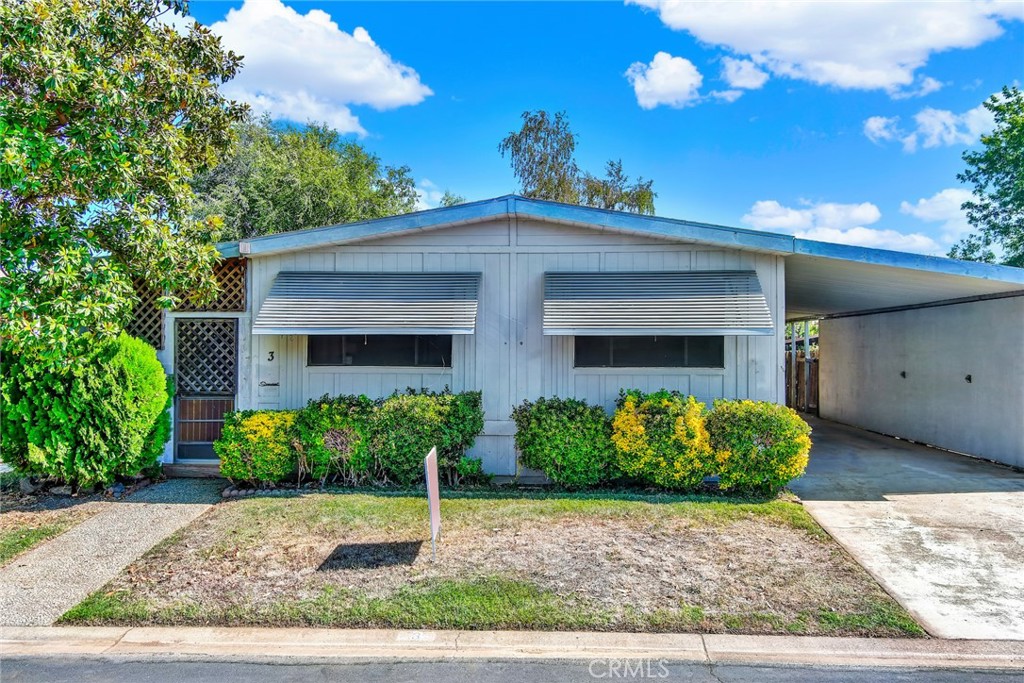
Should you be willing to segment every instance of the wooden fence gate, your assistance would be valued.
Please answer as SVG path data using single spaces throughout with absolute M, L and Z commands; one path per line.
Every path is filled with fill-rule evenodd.
M 194 318 L 180 318 L 175 321 L 175 379 L 176 383 L 175 428 L 176 460 L 200 460 L 217 459 L 211 444 L 221 435 L 225 413 L 234 410 L 238 373 L 238 325 L 236 319 Z
M 812 413 L 816 415 L 818 411 L 818 376 L 819 360 L 816 356 L 806 360 L 803 353 L 799 353 L 796 360 L 795 389 L 794 384 L 793 359 L 791 354 L 786 354 L 786 405 L 799 411 Z

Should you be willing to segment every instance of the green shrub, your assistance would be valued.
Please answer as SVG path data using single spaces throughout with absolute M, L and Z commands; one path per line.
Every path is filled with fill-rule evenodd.
M 220 460 L 220 471 L 223 476 L 233 481 L 260 483 L 279 482 L 291 478 L 297 469 L 297 454 L 293 446 L 296 411 L 282 410 L 244 410 L 226 414 L 222 435 L 214 444 L 214 449 Z
M 319 399 L 309 401 L 306 407 L 298 412 L 295 419 L 295 448 L 297 452 L 299 478 L 308 475 L 324 484 L 328 481 L 337 481 L 347 485 L 356 485 L 377 479 L 375 463 L 369 448 L 370 423 L 374 407 L 373 402 L 365 396 L 344 395 L 335 397 L 325 395 Z
M 1 455 L 4 461 L 23 474 L 57 478 L 79 487 L 110 483 L 116 476 L 134 476 L 145 470 L 155 469 L 170 431 L 168 379 L 152 347 L 138 339 L 123 334 L 61 371 L 37 365 L 4 349 L 0 376 L 0 392 L 3 404 L 0 414 Z
M 707 427 L 719 466 L 720 485 L 723 490 L 745 491 L 770 494 L 777 492 L 789 482 L 801 475 L 805 470 L 811 445 L 810 428 L 792 408 L 768 402 L 755 402 L 747 400 L 717 400 L 707 420 Z
M 423 480 L 423 460 L 432 447 L 437 447 L 439 473 L 448 483 L 454 485 L 461 482 L 459 464 L 483 427 L 483 415 L 480 392 L 467 392 L 456 394 L 446 391 L 439 393 L 410 390 L 402 394 L 396 393 L 380 403 L 373 414 L 371 444 L 378 465 L 386 480 L 407 486 Z
M 610 421 L 602 408 L 577 399 L 541 398 L 534 402 L 526 401 L 514 409 L 511 416 L 516 425 L 515 443 L 524 465 L 543 471 L 551 481 L 561 486 L 573 489 L 593 486 L 618 476 L 613 464 L 614 451 L 610 438 Z
M 684 397 L 677 392 L 663 390 L 648 394 L 634 390 L 621 392 L 612 424 L 613 428 L 611 439 L 615 446 L 617 466 L 626 475 L 656 486 L 672 489 L 695 489 L 703 483 L 705 477 L 715 473 L 716 465 L 704 419 L 704 405 L 691 396 Z

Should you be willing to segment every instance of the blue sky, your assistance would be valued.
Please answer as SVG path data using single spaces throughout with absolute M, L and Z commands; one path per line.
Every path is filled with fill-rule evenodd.
M 1018 82 L 1024 74 L 1024 3 L 760 3 L 748 6 L 645 0 L 641 3 L 353 2 L 247 0 L 233 3 L 193 2 L 191 15 L 223 36 L 225 44 L 246 57 L 246 67 L 227 92 L 284 121 L 324 120 L 349 133 L 389 164 L 410 165 L 421 187 L 425 207 L 434 204 L 445 188 L 474 200 L 513 192 L 517 184 L 496 146 L 528 109 L 565 110 L 578 137 L 577 160 L 584 169 L 600 173 L 606 160 L 621 158 L 628 173 L 654 179 L 659 215 L 785 232 L 818 239 L 941 254 L 968 228 L 958 207 L 967 194 L 954 177 L 962 168 L 961 154 L 992 124 L 979 104 L 1003 85 Z

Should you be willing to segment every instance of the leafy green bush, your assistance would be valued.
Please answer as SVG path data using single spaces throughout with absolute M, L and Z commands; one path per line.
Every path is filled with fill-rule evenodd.
M 133 476 L 147 469 L 155 469 L 170 431 L 168 379 L 152 347 L 138 339 L 123 334 L 60 371 L 38 366 L 6 349 L 3 354 L 0 384 L 3 406 L 0 416 L 1 454 L 3 460 L 21 473 L 56 478 L 80 487 L 111 483 L 116 476 Z
M 715 473 L 716 465 L 704 419 L 704 405 L 691 396 L 684 397 L 677 392 L 663 390 L 648 394 L 635 390 L 621 392 L 612 424 L 613 428 L 611 439 L 615 446 L 617 465 L 624 474 L 652 485 L 673 489 L 695 489 L 701 485 L 705 477 Z
M 221 436 L 214 444 L 214 449 L 220 459 L 220 471 L 223 476 L 233 481 L 261 483 L 285 481 L 295 474 L 298 458 L 293 446 L 296 411 L 284 410 L 244 410 L 227 413 Z
M 609 419 L 602 408 L 577 399 L 541 398 L 534 402 L 526 401 L 514 409 L 511 416 L 516 425 L 515 443 L 524 465 L 543 471 L 552 482 L 567 488 L 582 488 L 596 485 L 618 476 L 613 464 L 614 451 L 610 438 L 611 429 Z
M 325 395 L 319 399 L 309 401 L 306 407 L 298 412 L 295 419 L 295 446 L 298 456 L 298 470 L 300 478 L 307 474 L 323 483 L 330 481 L 338 481 L 347 485 L 357 485 L 377 478 L 375 463 L 369 448 L 370 423 L 374 407 L 373 402 L 365 396 L 344 395 L 335 397 Z
M 792 408 L 768 402 L 756 402 L 748 400 L 717 400 L 706 422 L 712 446 L 716 450 L 721 488 L 727 490 L 746 491 L 771 494 L 777 492 L 793 479 L 799 477 L 805 470 L 811 445 L 810 428 Z
M 409 485 L 420 482 L 423 476 L 423 459 L 432 447 L 437 447 L 439 473 L 449 484 L 456 485 L 462 480 L 458 466 L 484 426 L 480 391 L 455 394 L 447 391 L 438 393 L 410 390 L 403 394 L 397 393 L 382 401 L 373 414 L 371 444 L 378 465 L 386 480 L 403 485 Z M 463 464 L 463 471 L 470 471 L 467 465 Z

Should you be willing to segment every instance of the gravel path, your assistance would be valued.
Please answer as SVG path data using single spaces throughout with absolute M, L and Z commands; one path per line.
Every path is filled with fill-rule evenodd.
M 100 588 L 157 543 L 206 512 L 219 498 L 219 489 L 224 485 L 220 480 L 178 479 L 155 485 L 115 504 L 59 536 L 20 556 L 11 564 L 0 570 L 0 626 L 50 625 L 69 609 Z

